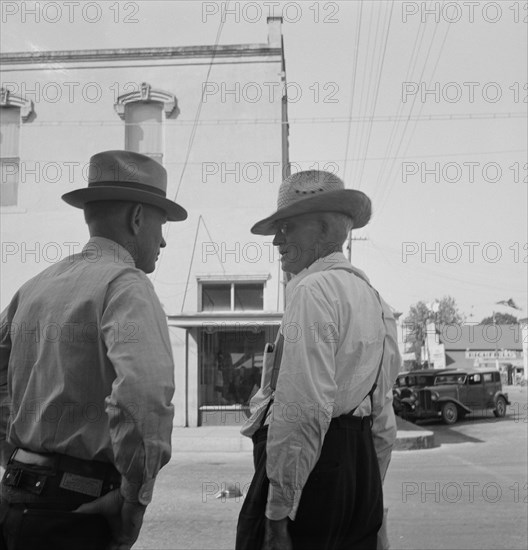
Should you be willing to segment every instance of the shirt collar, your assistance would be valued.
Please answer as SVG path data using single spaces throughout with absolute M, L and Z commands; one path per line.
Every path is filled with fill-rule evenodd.
M 286 287 L 287 299 L 299 283 L 306 277 L 314 273 L 340 268 L 345 268 L 349 270 L 353 270 L 360 271 L 355 268 L 353 268 L 342 252 L 334 252 L 322 258 L 320 258 L 304 269 L 292 278 L 288 283 Z
M 99 258 L 103 255 L 111 256 L 116 262 L 121 262 L 131 266 L 135 267 L 135 262 L 133 258 L 126 248 L 114 241 L 100 236 L 93 236 L 89 240 L 82 250 L 83 257 L 92 260 Z

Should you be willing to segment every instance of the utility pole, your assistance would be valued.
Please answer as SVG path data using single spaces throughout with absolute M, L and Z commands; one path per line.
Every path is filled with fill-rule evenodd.
M 351 264 L 352 254 L 352 241 L 365 241 L 369 239 L 366 237 L 352 237 L 352 231 L 349 232 L 347 247 L 348 251 L 348 259 Z

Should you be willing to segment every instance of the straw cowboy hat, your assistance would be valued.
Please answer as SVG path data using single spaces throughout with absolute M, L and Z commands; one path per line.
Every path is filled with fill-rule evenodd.
M 369 222 L 371 215 L 371 202 L 367 195 L 358 190 L 346 189 L 342 180 L 332 173 L 323 171 L 309 170 L 293 174 L 284 180 L 279 189 L 276 212 L 270 216 L 256 223 L 251 229 L 252 234 L 269 235 L 276 233 L 278 222 L 283 219 L 311 212 L 336 212 L 348 215 L 353 221 L 355 229 L 363 227 Z
M 96 154 L 91 157 L 89 166 L 88 187 L 72 191 L 63 195 L 62 199 L 73 207 L 82 208 L 87 202 L 117 200 L 143 203 L 157 207 L 166 212 L 168 221 L 181 221 L 187 219 L 187 213 L 185 209 L 176 203 L 166 198 L 167 184 L 167 172 L 163 166 L 148 156 L 128 151 L 118 150 L 111 150 Z

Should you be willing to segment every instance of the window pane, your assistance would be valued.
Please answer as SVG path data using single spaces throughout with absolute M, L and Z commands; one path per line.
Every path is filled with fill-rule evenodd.
M 235 284 L 235 295 L 234 299 L 236 311 L 257 310 L 263 310 L 263 284 Z
M 202 285 L 202 311 L 231 311 L 231 301 L 230 297 L 231 291 L 231 284 L 208 284 L 206 285 Z
M 2 106 L 0 109 L 0 157 L 5 158 L 19 157 L 19 138 L 20 116 L 20 107 L 8 107 Z
M 268 326 L 257 331 L 242 329 L 232 329 L 220 330 L 212 333 L 201 329 L 199 354 L 200 368 L 200 406 L 247 405 L 250 398 L 260 386 L 263 362 L 263 351 L 265 343 L 274 341 L 278 330 L 277 326 Z M 206 416 L 202 418 L 202 424 L 206 424 L 212 419 Z
M 0 158 L 0 206 L 16 206 L 18 197 L 18 186 L 19 164 L 19 158 Z
M 135 152 L 151 156 L 159 162 L 159 158 L 162 152 L 162 104 L 158 102 L 136 102 L 125 105 L 125 149 Z

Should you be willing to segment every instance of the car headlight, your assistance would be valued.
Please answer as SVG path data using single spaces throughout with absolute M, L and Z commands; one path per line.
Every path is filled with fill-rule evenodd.
M 415 394 L 411 394 L 409 397 L 410 401 L 414 402 L 414 400 L 415 402 L 417 398 Z
M 435 401 L 439 398 L 439 394 L 435 392 L 431 392 L 431 398 L 434 402 Z

